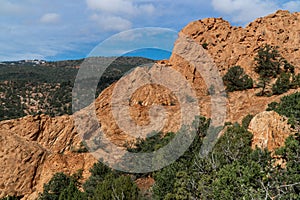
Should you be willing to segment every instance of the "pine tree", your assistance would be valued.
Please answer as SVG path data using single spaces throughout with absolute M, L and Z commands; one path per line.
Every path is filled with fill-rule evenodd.
M 255 72 L 259 74 L 260 77 L 259 80 L 258 86 L 262 88 L 262 91 L 258 94 L 261 95 L 265 95 L 266 91 L 265 91 L 268 85 L 272 78 L 276 78 L 278 74 L 280 74 L 281 70 L 280 68 L 283 61 L 278 51 L 278 47 L 274 47 L 267 44 L 259 49 L 258 52 L 257 56 L 255 58 L 256 63 L 255 68 Z

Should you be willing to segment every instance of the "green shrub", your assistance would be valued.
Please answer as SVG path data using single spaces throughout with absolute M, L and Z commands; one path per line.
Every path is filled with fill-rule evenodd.
M 156 199 L 164 199 L 165 196 L 170 193 L 174 193 L 174 185 L 176 181 L 177 173 L 180 171 L 185 171 L 189 169 L 194 163 L 193 161 L 196 155 L 199 155 L 200 149 L 201 151 L 202 141 L 203 139 L 206 135 L 208 128 L 210 124 L 210 120 L 205 118 L 206 117 L 199 117 L 197 120 L 198 124 L 198 128 L 196 137 L 195 137 L 193 142 L 187 151 L 180 158 L 170 165 L 154 173 L 153 176 L 155 180 L 155 183 L 152 189 L 153 189 L 153 194 Z
M 90 170 L 91 174 L 91 175 L 88 179 L 83 185 L 83 187 L 88 196 L 91 197 L 94 195 L 94 192 L 98 184 L 99 184 L 105 180 L 105 177 L 113 173 L 111 169 L 107 166 L 101 162 L 96 162 Z
M 254 116 L 250 114 L 249 114 L 243 118 L 242 121 L 242 127 L 245 127 L 243 128 L 248 129 L 248 127 L 250 123 Z
M 292 80 L 290 84 L 290 88 L 295 89 L 300 87 L 300 74 L 295 75 L 294 73 L 292 76 Z
M 290 73 L 284 73 L 286 72 L 282 73 L 281 73 L 279 77 L 277 79 L 274 85 L 272 86 L 272 90 L 273 94 L 282 94 L 286 92 L 290 89 Z
M 170 132 L 164 135 L 162 134 L 164 133 L 160 132 L 158 133 L 154 133 L 153 136 L 149 137 L 145 138 L 147 139 L 138 138 L 136 142 L 133 144 L 126 144 L 125 146 L 129 152 L 133 152 L 136 153 L 140 152 L 144 153 L 147 152 L 151 152 L 155 151 L 169 143 L 169 141 L 173 139 L 175 135 L 174 133 Z
M 56 173 L 47 184 L 44 185 L 44 189 L 43 193 L 39 195 L 39 200 L 73 200 L 86 199 L 85 194 L 78 190 L 77 185 L 78 176 L 76 175 L 72 176 L 68 176 L 63 173 Z
M 284 66 L 283 69 L 284 67 L 284 72 L 287 73 L 289 72 L 290 73 L 294 74 L 295 70 L 295 67 L 291 64 L 286 61 L 288 60 L 283 60 L 284 65 L 283 63 Z
M 107 200 L 118 199 L 139 200 L 140 198 L 139 191 L 137 187 L 134 182 L 133 182 L 129 176 L 121 176 L 117 178 L 116 178 L 112 175 L 108 175 L 101 184 L 98 184 L 94 192 L 94 196 L 90 199 L 95 200 Z
M 223 78 L 223 81 L 226 86 L 226 90 L 229 92 L 241 90 L 244 90 L 253 88 L 253 82 L 252 78 L 245 74 L 244 69 L 239 66 L 233 66 L 235 67 L 231 67 Z
M 87 200 L 87 198 L 86 194 L 82 192 L 79 190 L 78 189 L 73 181 L 71 181 L 69 185 L 61 192 L 59 196 L 59 200 L 85 200 L 85 199 Z
M 286 96 L 282 97 L 280 101 L 280 103 L 273 102 L 269 104 L 267 110 L 273 110 L 280 114 L 281 115 L 283 115 L 289 118 L 293 118 L 299 122 L 300 122 L 300 92 L 296 92 L 296 93 Z
M 232 127 L 228 127 L 224 134 L 218 140 L 215 146 L 214 147 L 213 152 L 217 157 L 218 155 L 219 162 L 222 164 L 227 164 L 232 163 L 232 162 L 237 160 L 241 160 L 246 157 L 251 151 L 251 144 L 253 135 L 243 127 L 238 124 L 234 124 Z
M 286 194 L 283 199 L 299 199 L 300 197 L 300 173 L 299 175 L 300 167 L 300 161 L 299 157 L 300 151 L 300 137 L 299 133 L 296 134 L 288 137 L 285 142 L 285 146 L 282 147 L 277 150 L 276 153 L 278 155 L 285 161 L 286 165 L 286 169 L 282 170 L 283 174 L 281 174 L 281 180 L 285 182 L 284 183 L 285 187 L 282 187 L 283 193 Z

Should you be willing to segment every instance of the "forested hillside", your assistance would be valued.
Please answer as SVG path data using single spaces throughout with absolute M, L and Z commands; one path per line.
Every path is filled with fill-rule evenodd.
M 84 60 L 73 60 L 49 62 L 36 60 L 32 61 L 20 61 L 4 62 L 0 63 L 0 116 L 0 120 L 12 119 L 22 117 L 26 115 L 46 114 L 52 116 L 59 116 L 65 114 L 72 114 L 72 109 L 71 105 L 72 97 L 72 90 L 79 67 Z M 117 80 L 126 72 L 130 69 L 139 65 L 153 62 L 153 60 L 136 57 L 128 57 L 110 58 L 98 57 L 97 62 L 101 64 L 102 60 L 111 59 L 113 62 L 104 73 L 99 81 L 96 96 L 104 89 Z

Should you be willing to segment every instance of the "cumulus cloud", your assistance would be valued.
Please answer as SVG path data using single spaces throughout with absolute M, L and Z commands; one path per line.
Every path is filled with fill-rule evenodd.
M 255 18 L 263 16 L 273 12 L 280 8 L 278 4 L 274 1 L 266 0 L 212 0 L 212 5 L 214 9 L 222 14 L 225 14 L 231 17 L 232 22 L 244 23 L 249 22 L 255 19 Z
M 59 21 L 60 19 L 60 15 L 56 13 L 46 13 L 48 14 L 44 14 L 40 19 L 40 22 L 45 23 L 55 23 Z
M 154 13 L 155 9 L 154 5 L 150 2 L 141 1 L 137 0 L 86 0 L 86 3 L 89 9 L 92 10 L 91 19 L 98 23 L 99 27 L 102 31 L 121 31 L 126 30 L 132 27 L 133 21 L 141 17 L 152 15 Z
M 117 16 L 106 16 L 95 14 L 94 13 L 91 17 L 92 20 L 95 20 L 100 28 L 105 31 L 121 31 L 129 29 L 132 27 L 132 23 L 130 21 Z
M 134 3 L 134 1 L 122 0 L 86 0 L 88 7 L 91 9 L 118 15 L 122 14 L 133 15 L 138 13 L 151 14 L 152 14 L 155 9 L 153 5 L 154 4 L 146 3 Z

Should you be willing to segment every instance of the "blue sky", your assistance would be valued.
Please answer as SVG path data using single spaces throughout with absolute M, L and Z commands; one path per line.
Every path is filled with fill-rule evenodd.
M 222 17 L 227 20 L 233 25 L 244 26 L 255 18 L 272 13 L 279 9 L 284 9 L 293 12 L 300 11 L 300 0 L 287 1 L 271 0 L 213 0 L 209 1 L 203 0 L 98 0 L 53 0 L 49 1 L 41 0 L 0 0 L 1 4 L 0 9 L 0 40 L 1 44 L 0 49 L 0 61 L 9 60 L 34 59 L 56 60 L 84 58 L 100 43 L 114 35 L 127 30 L 146 27 L 159 27 L 171 29 L 177 32 L 190 22 L 196 20 L 208 17 Z M 113 55 L 113 51 L 119 49 L 118 45 L 114 45 L 114 50 L 107 49 L 102 56 Z M 172 37 L 166 42 L 172 44 L 176 40 Z

